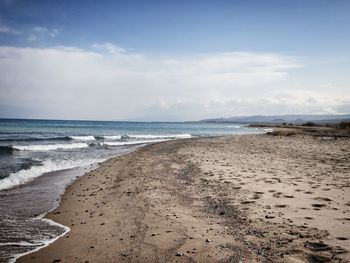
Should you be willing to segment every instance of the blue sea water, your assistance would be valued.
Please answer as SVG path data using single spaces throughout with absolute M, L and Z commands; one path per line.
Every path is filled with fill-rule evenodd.
M 5 189 L 28 182 L 46 172 L 88 165 L 104 160 L 127 148 L 137 145 L 167 140 L 203 136 L 212 136 L 233 134 L 256 133 L 264 132 L 264 130 L 249 128 L 243 125 L 237 125 L 210 123 L 153 123 L 131 122 L 93 121 L 38 120 L 22 120 L 0 119 L 0 190 Z
M 265 133 L 266 129 L 251 128 L 238 124 L 216 123 L 201 123 L 197 122 L 189 123 L 157 123 L 102 121 L 33 120 L 0 119 L 0 262 L 13 261 L 16 257 L 47 245 L 61 235 L 65 233 L 68 229 L 49 220 L 43 219 L 43 215 L 58 205 L 58 201 L 66 186 L 78 176 L 82 175 L 100 162 L 117 155 L 125 153 L 135 148 L 146 144 L 169 140 L 181 139 L 194 137 L 260 133 Z

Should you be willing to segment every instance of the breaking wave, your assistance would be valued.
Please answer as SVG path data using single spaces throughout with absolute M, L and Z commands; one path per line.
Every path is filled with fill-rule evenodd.
M 0 190 L 7 189 L 17 185 L 23 184 L 30 181 L 35 178 L 45 173 L 77 167 L 84 166 L 103 161 L 105 159 L 84 159 L 80 160 L 65 160 L 57 161 L 47 160 L 43 162 L 41 166 L 33 166 L 29 169 L 24 169 L 17 172 L 11 174 L 5 178 L 0 180 Z
M 60 149 L 66 149 L 85 148 L 90 146 L 86 143 L 72 143 L 70 144 L 60 144 L 36 145 L 15 145 L 11 147 L 16 150 L 27 151 L 48 151 Z M 10 147 L 12 146 L 7 146 Z
M 168 135 L 128 135 L 124 136 L 127 138 L 142 139 L 179 139 L 190 138 L 193 136 L 190 134 L 170 134 Z
M 102 143 L 103 145 L 114 146 L 132 145 L 142 144 L 158 142 L 167 141 L 167 139 L 160 139 L 156 140 L 145 140 L 131 141 L 127 141 L 111 142 L 104 142 Z
M 92 141 L 96 140 L 94 136 L 69 136 L 69 138 L 73 139 L 71 140 L 82 141 Z

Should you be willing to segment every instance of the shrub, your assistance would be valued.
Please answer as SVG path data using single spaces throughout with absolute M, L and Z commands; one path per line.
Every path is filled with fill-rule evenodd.
M 312 126 L 316 126 L 316 124 L 310 121 L 309 122 L 303 123 L 302 126 L 310 126 L 308 127 Z
M 350 122 L 347 122 L 343 121 L 339 123 L 338 126 L 339 129 L 349 129 L 350 127 Z

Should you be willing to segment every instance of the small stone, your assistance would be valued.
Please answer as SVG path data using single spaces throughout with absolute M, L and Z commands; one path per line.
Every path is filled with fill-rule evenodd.
M 181 252 L 176 252 L 175 256 L 176 255 L 178 257 L 184 256 L 183 255 L 183 253 Z
M 212 242 L 211 241 L 211 240 L 207 238 L 206 241 L 208 243 Z
M 128 254 L 124 252 L 120 254 L 124 257 L 127 257 L 128 255 Z

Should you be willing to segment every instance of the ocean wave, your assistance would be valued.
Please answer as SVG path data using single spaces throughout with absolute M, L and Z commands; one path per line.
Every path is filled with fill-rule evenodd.
M 233 128 L 238 129 L 243 127 L 239 125 L 229 125 L 226 127 L 231 128 Z
M 120 135 L 111 135 L 107 136 L 100 136 L 104 139 L 111 140 L 118 140 L 122 139 L 122 136 Z
M 41 166 L 33 166 L 29 169 L 24 169 L 14 173 L 12 173 L 7 177 L 0 180 L 0 190 L 11 188 L 18 185 L 26 183 L 39 176 L 45 173 L 61 170 L 84 166 L 103 161 L 105 159 L 84 159 L 82 160 L 67 160 L 57 161 L 47 160 L 43 162 Z
M 82 141 L 92 141 L 96 140 L 94 136 L 69 136 L 69 138 L 73 139 L 71 140 Z
M 90 146 L 86 143 L 72 143 L 70 144 L 51 144 L 45 145 L 41 144 L 35 145 L 15 145 L 11 147 L 16 150 L 29 151 L 48 151 L 60 149 L 66 149 L 85 148 Z M 12 146 L 7 146 L 10 147 Z
M 190 134 L 177 134 L 159 135 L 129 135 L 129 134 L 125 136 L 126 138 L 139 139 L 179 139 L 190 138 L 193 136 Z
M 45 137 L 39 138 L 35 137 L 31 138 L 2 138 L 1 137 L 0 142 L 25 142 L 42 141 L 67 141 L 72 140 L 70 137 L 66 136 L 63 136 L 59 137 Z
M 39 250 L 49 245 L 65 235 L 70 231 L 69 227 L 58 223 L 50 219 L 40 217 L 40 219 L 50 225 L 59 227 L 63 230 L 61 234 L 57 236 L 50 239 L 39 240 L 38 243 L 33 243 L 23 242 L 13 243 L 13 245 L 19 246 L 23 246 L 34 247 L 34 248 L 28 251 L 22 253 L 18 253 L 12 256 L 14 257 L 9 260 L 9 263 L 15 263 L 17 259 L 23 256 L 30 254 Z M 7 245 L 6 243 L 3 244 Z
M 114 146 L 133 145 L 141 144 L 152 143 L 156 142 L 169 141 L 166 139 L 158 139 L 156 140 L 144 140 L 132 141 L 128 141 L 110 142 L 104 142 L 100 143 L 103 145 Z

